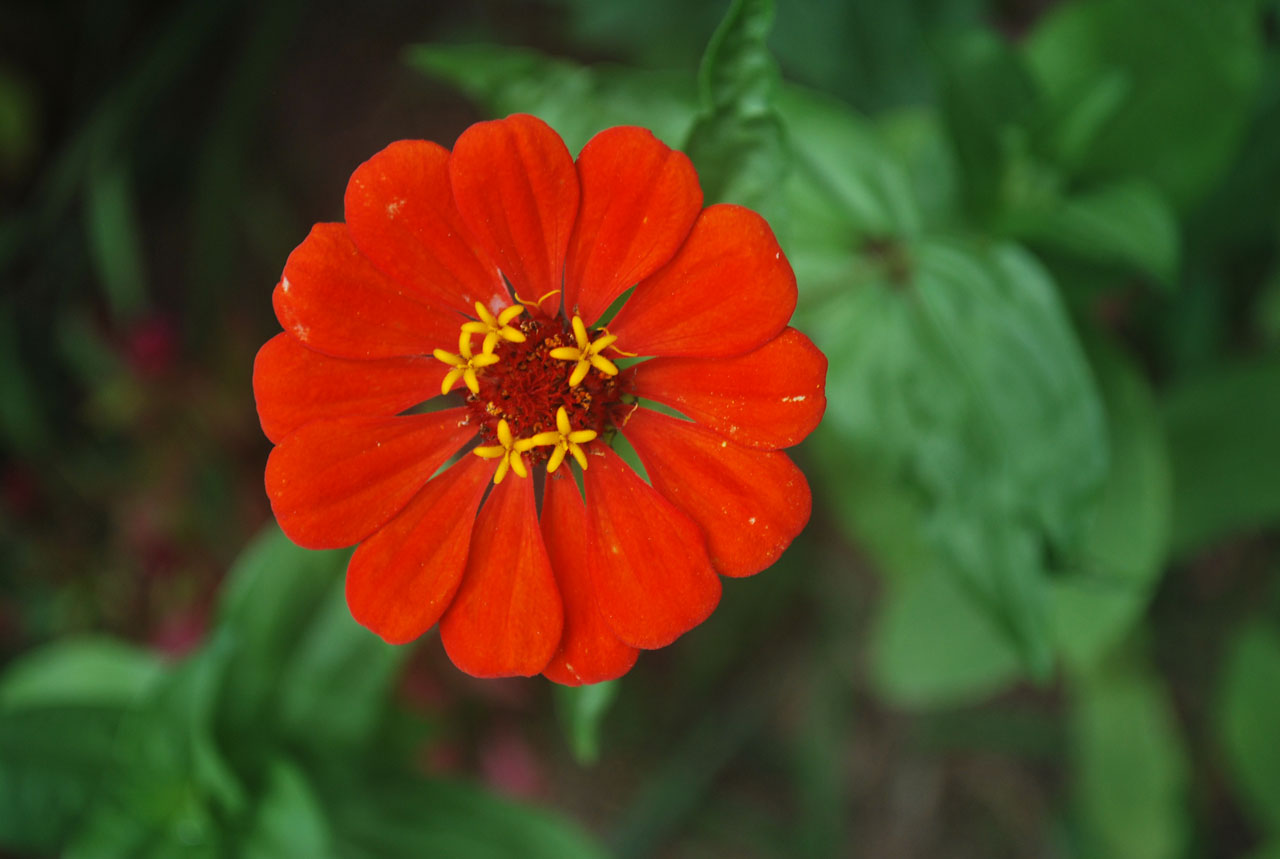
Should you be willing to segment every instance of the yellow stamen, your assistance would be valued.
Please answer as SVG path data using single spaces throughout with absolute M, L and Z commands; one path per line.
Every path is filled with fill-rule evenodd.
M 519 303 L 503 309 L 496 317 L 478 300 L 475 304 L 476 312 L 481 321 L 470 321 L 462 325 L 462 331 L 469 333 L 484 334 L 482 353 L 491 354 L 500 339 L 516 343 L 525 342 L 526 338 L 524 334 L 508 323 L 524 312 L 524 307 Z
M 497 432 L 499 444 L 474 448 L 473 453 L 485 459 L 500 459 L 493 481 L 495 485 L 500 484 L 509 470 L 521 477 L 528 477 L 529 473 L 522 454 L 536 445 L 533 439 L 514 439 L 507 421 L 503 418 L 499 423 Z
M 548 461 L 548 473 L 554 473 L 565 459 L 566 453 L 571 454 L 583 469 L 587 469 L 587 459 L 580 446 L 597 438 L 596 430 L 573 430 L 565 408 L 560 406 L 556 415 L 557 430 L 540 433 L 528 439 L 533 445 L 556 445 Z
M 515 295 L 517 301 L 521 304 L 527 306 L 534 306 L 538 307 L 549 298 L 560 293 L 561 289 L 555 289 L 549 291 L 540 297 L 535 301 L 530 301 L 523 298 L 518 294 Z
M 618 367 L 600 353 L 615 343 L 618 337 L 604 332 L 592 343 L 580 316 L 575 315 L 572 320 L 572 326 L 577 344 L 576 347 L 559 347 L 550 351 L 549 355 L 555 359 L 576 361 L 577 363 L 569 378 L 569 387 L 575 387 L 584 380 L 589 370 L 592 366 L 606 375 L 612 376 L 618 374 Z
M 472 355 L 470 334 L 464 325 L 459 338 L 459 354 L 453 354 L 441 349 L 434 349 L 433 354 L 436 359 L 452 367 L 442 381 L 442 394 L 448 394 L 460 377 L 473 394 L 479 394 L 479 388 L 477 371 L 498 362 L 498 356 L 487 353 Z

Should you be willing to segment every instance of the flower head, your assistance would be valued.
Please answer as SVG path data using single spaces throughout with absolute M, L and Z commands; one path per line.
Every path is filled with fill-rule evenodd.
M 266 488 L 281 528 L 298 544 L 323 549 L 359 544 L 348 567 L 347 600 L 356 619 L 392 643 L 412 641 L 438 623 L 445 648 L 460 669 L 479 676 L 544 674 L 561 684 L 596 682 L 625 674 L 641 649 L 663 647 L 708 617 L 720 599 L 720 576 L 749 576 L 770 565 L 807 523 L 812 502 L 805 478 L 780 449 L 801 442 L 823 416 L 826 359 L 805 336 L 787 326 L 797 298 L 792 270 L 763 218 L 739 206 L 705 207 L 692 163 L 641 128 L 618 127 L 597 134 L 574 161 L 557 134 L 535 117 L 517 115 L 469 127 L 451 151 L 421 140 L 396 142 L 356 169 L 346 191 L 346 223 L 319 224 L 289 257 L 272 300 L 284 331 L 261 348 L 253 379 L 263 430 L 276 445 L 266 467 Z M 624 436 L 645 466 L 643 479 L 612 448 Z M 634 287 L 611 320 L 604 312 Z

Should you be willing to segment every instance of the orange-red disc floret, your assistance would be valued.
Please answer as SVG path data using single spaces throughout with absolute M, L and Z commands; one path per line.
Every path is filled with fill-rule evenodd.
M 494 352 L 500 359 L 479 376 L 479 391 L 467 396 L 467 404 L 479 429 L 481 446 L 497 443 L 499 421 L 506 420 L 514 438 L 527 438 L 557 429 L 556 412 L 563 407 L 574 430 L 593 430 L 603 436 L 609 429 L 624 425 L 635 404 L 620 376 L 592 372 L 571 388 L 569 379 L 575 369 L 575 363 L 551 357 L 552 350 L 574 345 L 575 337 L 570 327 L 559 320 L 525 315 L 513 323 L 525 337 L 524 342 L 499 341 Z M 525 454 L 536 462 L 544 461 L 554 452 L 552 447 L 538 446 Z

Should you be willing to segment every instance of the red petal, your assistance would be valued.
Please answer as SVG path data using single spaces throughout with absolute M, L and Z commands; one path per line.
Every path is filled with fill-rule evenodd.
M 448 166 L 457 207 L 478 244 L 494 260 L 511 283 L 518 297 L 532 302 L 555 290 L 561 290 L 564 258 L 578 206 L 579 186 L 571 155 L 556 132 L 536 117 L 516 113 L 506 119 L 477 123 L 466 130 L 457 140 Z M 548 313 L 561 306 L 558 292 L 543 307 Z
M 791 327 L 762 347 L 739 357 L 711 360 L 684 358 L 657 358 L 634 366 L 632 390 L 639 396 L 661 402 L 749 447 L 771 449 L 796 445 L 818 425 L 826 408 L 825 387 L 827 359 L 806 336 Z
M 642 408 L 635 411 L 623 431 L 640 456 L 654 487 L 704 529 L 712 562 L 720 573 L 731 576 L 749 576 L 770 566 L 807 524 L 811 510 L 811 493 L 803 474 L 783 452 L 755 451 L 734 444 L 713 431 Z
M 309 235 L 288 257 L 282 279 L 272 298 L 280 325 L 304 345 L 339 358 L 370 359 L 431 353 L 436 346 L 455 352 L 462 317 L 450 310 L 416 301 L 412 293 L 384 275 L 357 249 L 343 224 L 316 224 Z
M 347 226 L 356 245 L 381 271 L 428 302 L 472 314 L 474 300 L 493 307 L 511 303 L 494 263 L 488 260 L 471 239 L 454 202 L 449 176 L 449 151 L 428 141 L 402 140 L 388 146 L 356 169 L 344 195 Z
M 547 478 L 545 487 L 541 523 L 545 542 L 564 605 L 564 629 L 559 648 L 543 672 L 551 681 L 572 686 L 596 683 L 620 677 L 630 669 L 637 659 L 638 651 L 619 640 L 596 604 L 588 561 L 587 517 L 581 494 L 575 481 L 561 471 L 561 475 Z
M 396 417 L 349 417 L 308 423 L 285 438 L 271 453 L 266 468 L 266 489 L 279 525 L 294 542 L 307 548 L 337 548 L 358 543 L 398 513 L 444 463 L 476 432 L 463 407 L 434 413 Z
M 640 478 L 611 449 L 597 443 L 590 446 L 589 468 L 585 472 L 590 540 L 594 540 L 589 556 L 597 603 L 620 639 L 633 646 L 648 649 L 665 646 L 706 619 L 718 603 L 722 587 L 707 555 L 705 539 L 698 526 Z
M 616 127 L 600 132 L 585 145 L 576 161 L 582 196 L 578 217 L 568 251 L 565 276 L 565 306 L 571 314 L 576 311 L 588 325 L 593 324 L 619 295 L 669 262 L 684 241 L 702 207 L 702 194 L 692 162 L 682 153 L 671 150 L 644 128 Z
M 460 589 L 440 625 L 441 638 L 449 657 L 460 670 L 478 677 L 531 676 L 542 671 L 557 648 L 563 625 L 562 604 L 537 520 L 532 480 L 511 475 L 494 488 L 477 518 L 466 572 Z
M 738 355 L 760 346 L 778 334 L 790 319 L 796 303 L 796 282 L 791 268 L 766 221 L 749 209 L 720 203 L 704 210 L 674 260 L 642 282 L 608 327 L 618 338 L 617 349 L 636 354 L 711 357 Z
M 292 431 L 313 420 L 357 415 L 392 416 L 438 394 L 441 380 L 449 368 L 435 359 L 416 357 L 355 361 L 333 358 L 304 347 L 285 332 L 269 340 L 259 351 L 254 363 L 253 384 L 260 422 L 268 438 L 277 443 Z
M 448 607 L 463 576 L 477 507 L 496 468 L 496 462 L 466 455 L 459 462 L 431 480 L 403 511 L 360 545 L 349 562 L 345 594 L 354 619 L 394 645 L 412 641 L 434 626 Z

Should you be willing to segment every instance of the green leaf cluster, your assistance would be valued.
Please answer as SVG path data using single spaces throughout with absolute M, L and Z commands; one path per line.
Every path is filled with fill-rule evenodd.
M 593 857 L 601 855 L 582 834 L 545 813 L 495 797 L 473 786 L 417 775 L 389 728 L 392 686 L 408 650 L 387 645 L 352 621 L 341 587 L 347 552 L 311 552 L 297 548 L 272 526 L 246 550 L 227 582 L 215 627 L 204 646 L 174 665 L 147 652 L 107 639 L 69 639 L 26 654 L 0 677 L 0 843 L 10 849 L 87 858 L 199 856 L 289 857 L 500 856 Z

